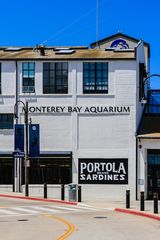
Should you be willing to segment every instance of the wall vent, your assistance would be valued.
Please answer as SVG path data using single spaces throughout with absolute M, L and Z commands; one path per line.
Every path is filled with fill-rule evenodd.
M 22 50 L 22 48 L 16 47 L 7 47 L 9 48 L 5 48 L 4 51 L 18 51 Z
M 75 50 L 70 49 L 66 50 L 68 49 L 64 50 L 65 49 L 57 51 L 56 50 L 55 54 L 72 54 L 76 52 Z

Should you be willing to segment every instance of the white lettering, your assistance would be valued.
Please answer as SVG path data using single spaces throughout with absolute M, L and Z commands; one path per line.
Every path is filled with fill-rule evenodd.
M 99 180 L 103 180 L 104 176 L 103 175 L 99 175 Z
M 98 171 L 96 172 L 100 171 L 98 172 L 102 171 L 100 169 L 100 163 L 96 163 L 98 162 L 94 163 L 94 170 L 95 172 Z
M 94 171 L 94 164 L 92 163 L 88 163 L 87 169 L 89 173 L 90 173 Z
M 118 177 L 120 176 L 116 174 L 114 175 L 114 179 L 115 181 L 119 180 Z
M 121 173 L 120 177 L 120 181 L 126 180 L 125 179 L 125 175 L 122 175 Z
M 88 174 L 86 180 L 92 180 L 91 176 L 92 175 Z
M 80 175 L 80 180 L 85 180 L 85 175 L 83 174 Z
M 92 180 L 97 180 L 98 176 L 99 175 L 93 174 L 92 178 L 94 179 Z
M 119 174 L 121 170 L 123 174 L 126 174 L 125 167 L 124 168 L 124 163 L 121 162 L 119 166 L 119 172 L 118 170 Z
M 112 172 L 112 163 L 107 163 L 106 166 L 106 171 L 110 172 L 111 170 Z
M 81 165 L 80 169 L 81 171 L 82 174 L 83 172 L 83 170 L 87 168 L 87 164 L 83 162 L 79 165 Z

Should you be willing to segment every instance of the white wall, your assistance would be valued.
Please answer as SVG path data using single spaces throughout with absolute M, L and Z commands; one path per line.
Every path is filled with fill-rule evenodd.
M 123 198 L 127 188 L 132 189 L 132 196 L 135 196 L 135 163 L 136 143 L 135 139 L 136 123 L 136 108 L 137 86 L 137 68 L 136 61 L 132 60 L 124 61 L 109 61 L 109 94 L 83 94 L 83 66 L 81 61 L 73 61 L 69 63 L 69 94 L 50 95 L 42 94 L 42 61 L 36 62 L 36 66 L 35 85 L 36 89 L 35 93 L 27 94 L 22 94 L 22 62 L 19 62 L 18 68 L 19 80 L 19 96 L 22 101 L 29 101 L 29 106 L 52 106 L 56 105 L 63 106 L 73 106 L 77 105 L 82 106 L 130 106 L 130 114 L 119 114 L 105 115 L 95 114 L 97 115 L 71 113 L 71 114 L 29 114 L 32 118 L 32 123 L 40 123 L 41 139 L 41 151 L 72 151 L 73 155 L 73 181 L 78 183 L 78 158 L 128 158 L 129 170 L 129 185 L 102 185 L 82 186 L 85 191 L 85 199 L 95 196 L 95 191 L 99 191 L 99 196 L 111 198 Z M 5 84 L 2 77 L 2 85 L 9 89 L 5 92 L 13 96 L 12 100 L 4 96 L 4 101 L 0 105 L 0 113 L 9 108 L 13 110 L 15 100 L 14 96 L 15 92 L 15 63 L 11 62 L 3 68 L 10 73 L 6 73 L 7 82 Z M 5 150 L 13 151 L 13 134 L 6 133 L 5 137 L 0 131 L 0 151 Z M 19 122 L 24 123 L 22 114 L 20 114 Z M 19 106 L 19 112 L 22 109 Z

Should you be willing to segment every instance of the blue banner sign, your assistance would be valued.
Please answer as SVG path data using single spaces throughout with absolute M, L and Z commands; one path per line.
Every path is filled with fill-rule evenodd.
M 29 156 L 32 157 L 39 157 L 40 153 L 40 143 L 39 134 L 40 136 L 39 131 L 39 124 L 32 124 L 30 125 L 29 126 Z
M 24 125 L 22 124 L 16 124 L 15 127 L 15 135 L 14 133 L 15 138 L 14 145 L 14 149 L 17 150 L 17 149 L 23 152 L 24 152 Z

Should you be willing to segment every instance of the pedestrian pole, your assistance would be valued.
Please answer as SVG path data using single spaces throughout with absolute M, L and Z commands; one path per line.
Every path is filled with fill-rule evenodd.
M 47 198 L 47 183 L 44 183 L 44 198 Z
M 65 187 L 63 183 L 61 186 L 61 200 L 65 200 Z
M 78 202 L 81 202 L 82 200 L 82 195 L 81 186 L 78 186 Z
M 158 214 L 158 193 L 153 193 L 154 209 L 154 213 L 157 214 Z
M 140 211 L 144 211 L 145 207 L 144 196 L 144 192 L 140 192 Z
M 126 190 L 126 208 L 130 208 L 130 190 Z

